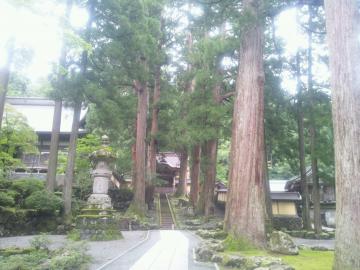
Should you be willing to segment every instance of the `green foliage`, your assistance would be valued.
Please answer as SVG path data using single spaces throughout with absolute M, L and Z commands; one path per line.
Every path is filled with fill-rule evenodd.
M 26 122 L 26 118 L 15 110 L 9 106 L 6 106 L 3 120 L 2 129 L 0 135 L 0 168 L 2 175 L 6 175 L 13 166 L 22 166 L 20 159 L 19 159 L 24 152 L 31 153 L 36 153 L 37 150 L 35 146 L 37 141 L 37 137 L 34 131 L 30 128 Z
M 42 212 L 50 213 L 54 213 L 61 210 L 63 205 L 63 200 L 54 194 L 44 190 L 42 191 L 37 191 L 33 193 L 28 197 L 25 200 L 25 207 L 38 210 Z
M 66 270 L 75 269 L 84 270 L 88 268 L 88 264 L 91 259 L 86 253 L 87 248 L 83 242 L 76 243 L 74 242 L 67 242 L 65 247 L 51 251 L 47 248 L 43 248 L 44 244 L 44 240 L 39 240 L 42 244 L 36 249 L 27 249 L 19 250 L 13 255 L 2 257 L 0 261 L 0 269 L 5 270 L 42 270 L 51 269 Z
M 129 206 L 133 198 L 133 194 L 134 195 L 132 190 L 127 188 L 123 188 L 119 189 L 115 188 L 111 188 L 108 193 L 111 198 L 113 205 L 114 209 L 118 210 L 122 210 L 122 211 L 126 210 Z
M 49 269 L 56 269 L 63 270 L 76 269 L 83 270 L 88 269 L 88 264 L 92 258 L 86 254 L 87 248 L 85 242 L 74 242 L 70 241 L 72 242 L 68 242 L 64 248 L 56 250 L 52 256 L 49 265 Z
M 51 242 L 47 235 L 43 234 L 44 235 L 39 235 L 34 237 L 30 242 L 31 247 L 37 250 L 49 250 L 49 245 Z
M 11 187 L 9 186 L 11 186 L 13 182 L 9 180 L 4 178 L 0 178 L 0 189 L 7 189 Z
M 14 180 L 10 188 L 9 189 L 16 192 L 15 196 L 16 202 L 16 204 L 22 207 L 24 203 L 25 199 L 35 192 L 39 191 L 40 192 L 44 190 L 44 182 L 38 179 L 27 178 L 29 179 L 18 180 Z
M 253 245 L 247 240 L 241 237 L 237 237 L 229 234 L 225 240 L 224 241 L 224 245 L 226 250 L 229 251 L 243 251 L 256 250 L 256 247 Z
M 0 192 L 0 206 L 6 206 L 4 207 L 13 206 L 15 205 L 15 201 L 13 196 L 10 195 L 6 192 Z
M 76 186 L 74 190 L 74 196 L 81 200 L 86 200 L 89 195 L 91 194 L 92 190 L 92 179 L 90 174 L 92 166 L 89 158 L 90 154 L 99 149 L 101 146 L 100 136 L 96 136 L 95 134 L 89 134 L 82 138 L 79 139 L 77 145 L 77 150 L 76 148 L 77 154 L 75 164 L 75 180 Z
M 334 260 L 334 252 L 332 251 L 319 251 L 305 250 L 301 250 L 298 256 L 281 256 L 284 262 L 290 265 L 296 269 L 317 270 L 327 270 L 332 269 L 332 265 Z

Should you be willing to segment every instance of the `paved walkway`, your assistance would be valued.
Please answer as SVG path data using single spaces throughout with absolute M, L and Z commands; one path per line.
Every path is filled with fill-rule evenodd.
M 151 231 L 148 238 L 144 243 L 115 259 L 103 267 L 99 268 L 99 270 L 189 270 L 206 270 L 215 269 L 213 265 L 200 263 L 196 262 L 193 257 L 193 249 L 199 241 L 197 237 L 188 232 L 178 231 Z
M 329 249 L 334 249 L 335 244 L 335 240 L 334 239 L 326 240 L 305 239 L 301 238 L 293 238 L 294 241 L 296 245 L 304 245 L 310 247 L 315 247 L 313 246 L 319 247 L 319 246 L 328 248 Z

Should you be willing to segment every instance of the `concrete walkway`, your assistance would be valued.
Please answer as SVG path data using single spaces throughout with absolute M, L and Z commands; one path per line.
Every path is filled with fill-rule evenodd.
M 160 231 L 129 231 L 123 232 L 124 238 L 123 240 L 87 242 L 88 251 L 87 252 L 93 259 L 89 268 L 91 270 L 205 270 L 216 269 L 212 264 L 208 264 L 196 262 L 193 255 L 193 250 L 200 241 L 198 237 L 192 233 L 187 231 L 164 230 Z M 17 237 L 10 237 L 0 238 L 0 248 L 4 248 L 12 246 L 22 247 L 26 247 L 30 246 L 30 241 L 36 236 L 19 236 Z M 67 240 L 65 235 L 49 235 L 48 238 L 51 242 L 50 249 L 55 249 L 64 246 Z
M 199 240 L 195 236 L 188 232 L 168 230 L 170 231 L 151 231 L 147 240 L 139 246 L 120 256 L 106 265 L 105 265 L 97 270 L 189 270 L 205 270 L 216 269 L 212 264 L 206 264 L 195 262 L 193 255 L 193 249 L 197 244 Z

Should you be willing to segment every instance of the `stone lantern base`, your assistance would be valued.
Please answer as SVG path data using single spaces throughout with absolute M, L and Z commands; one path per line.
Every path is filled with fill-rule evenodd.
M 77 216 L 77 221 L 76 226 L 78 230 L 80 235 L 80 239 L 85 240 L 99 241 L 114 240 L 123 238 L 121 233 L 119 224 L 115 220 L 113 214 L 116 211 L 110 208 L 105 209 L 92 207 L 94 208 L 87 208 L 81 210 L 82 214 Z M 90 207 L 93 205 L 88 205 Z
M 89 198 L 88 199 L 88 203 L 87 203 L 90 208 L 103 209 L 110 209 L 112 208 L 111 199 L 109 195 L 107 194 L 91 194 Z

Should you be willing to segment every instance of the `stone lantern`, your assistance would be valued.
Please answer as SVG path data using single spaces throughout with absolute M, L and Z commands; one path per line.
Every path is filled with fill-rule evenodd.
M 93 167 L 91 175 L 93 182 L 93 188 L 92 193 L 88 199 L 86 208 L 81 210 L 81 214 L 77 216 L 77 228 L 79 231 L 81 239 L 100 240 L 108 240 L 121 239 L 122 235 L 118 225 L 114 218 L 114 214 L 115 210 L 113 210 L 110 196 L 108 194 L 109 185 L 112 174 L 111 165 L 116 158 L 110 150 L 108 137 L 105 134 L 102 138 L 102 145 L 100 149 L 92 153 L 90 157 Z
M 92 193 L 88 199 L 88 205 L 93 208 L 102 209 L 112 209 L 111 199 L 108 194 L 109 184 L 111 180 L 112 172 L 110 168 L 110 164 L 112 164 L 115 159 L 115 157 L 109 148 L 109 140 L 107 136 L 103 134 L 102 139 L 102 147 L 98 150 L 92 153 L 90 157 L 94 168 L 91 174 L 93 181 L 93 189 Z

